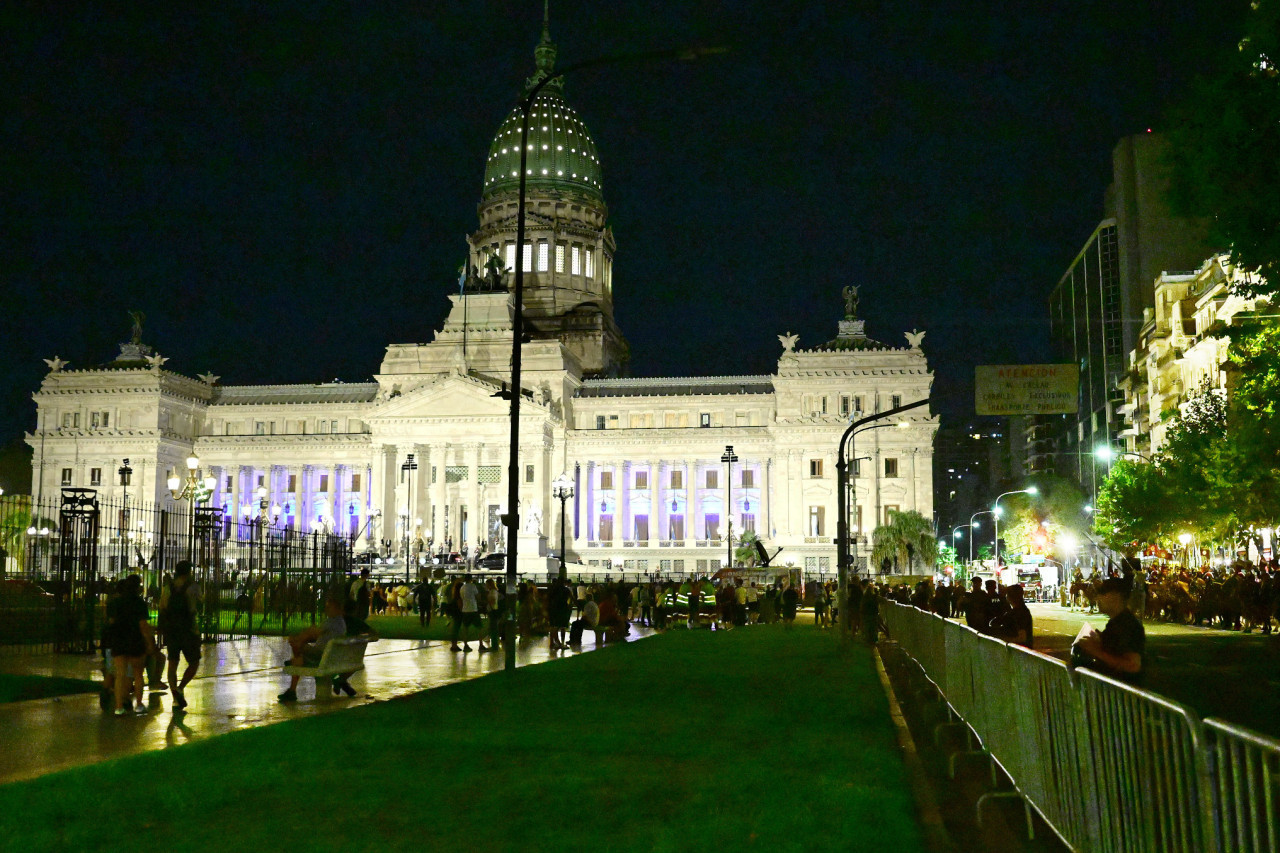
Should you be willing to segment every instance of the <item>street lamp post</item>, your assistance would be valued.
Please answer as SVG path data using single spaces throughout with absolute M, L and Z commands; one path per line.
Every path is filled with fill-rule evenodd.
M 403 515 L 404 527 L 404 548 L 406 571 L 406 583 L 408 583 L 409 572 L 410 546 L 409 523 L 412 511 L 412 501 L 413 497 L 412 486 L 413 472 L 418 469 L 418 464 L 415 459 L 415 454 L 409 453 L 401 466 L 402 482 L 406 482 L 406 491 L 405 510 Z
M 853 453 L 853 439 L 863 426 L 891 416 L 927 405 L 929 400 L 925 398 L 920 400 L 852 421 L 842 435 L 837 447 L 837 538 L 838 602 L 840 616 L 840 634 L 842 639 L 847 639 L 851 633 L 852 621 L 848 606 L 849 542 L 848 503 L 847 497 L 849 458 Z M 891 423 L 872 427 L 891 426 Z M 905 421 L 900 426 L 910 426 Z
M 592 59 L 566 66 L 554 72 L 554 50 L 547 55 L 550 61 L 538 70 L 543 78 L 532 84 L 519 104 L 521 114 L 520 159 L 518 179 L 516 254 L 517 258 L 513 277 L 512 348 L 510 394 L 510 431 L 508 473 L 508 511 L 502 519 L 507 531 L 507 552 L 506 592 L 509 601 L 515 601 L 517 593 L 519 476 L 520 420 L 522 349 L 524 334 L 523 300 L 524 288 L 524 250 L 526 229 L 527 161 L 530 116 L 537 94 L 552 81 L 561 79 L 570 72 L 590 67 L 629 61 L 660 59 L 692 60 L 708 54 L 725 52 L 723 48 L 700 49 L 687 48 L 679 50 L 656 51 Z M 505 646 L 504 671 L 513 674 L 516 668 L 515 629 L 516 607 L 507 607 L 506 612 L 507 642 Z
M 971 523 L 954 526 L 951 535 L 953 551 L 957 551 L 956 546 L 956 538 L 960 535 L 959 531 L 963 529 L 968 529 L 972 527 Z M 970 537 L 970 541 L 972 541 L 972 537 Z
M 565 471 L 553 483 L 552 496 L 559 500 L 561 509 L 560 520 L 559 578 L 564 581 L 567 577 L 566 560 L 566 502 L 574 496 L 574 489 L 573 484 Z
M 996 498 L 992 510 L 994 530 L 993 553 L 995 570 L 998 574 L 1000 567 L 999 542 L 998 528 L 999 530 L 999 519 L 1002 511 L 999 505 L 999 501 L 1004 497 L 1015 494 L 1030 494 L 1034 496 L 1038 494 L 1038 490 L 1036 486 L 1032 485 L 1025 489 L 1011 491 L 1003 493 Z
M 733 564 L 732 512 L 731 492 L 732 484 L 732 464 L 740 459 L 734 452 L 732 445 L 727 445 L 720 460 L 727 465 L 727 471 L 725 491 L 726 496 L 725 505 L 727 553 L 726 568 L 732 568 Z
M 996 514 L 991 510 L 981 510 L 971 514 L 971 520 L 969 525 L 971 532 L 978 529 L 979 525 L 976 521 L 977 517 L 981 515 Z M 974 542 L 977 535 L 971 535 L 969 541 L 969 562 L 972 563 L 974 559 Z

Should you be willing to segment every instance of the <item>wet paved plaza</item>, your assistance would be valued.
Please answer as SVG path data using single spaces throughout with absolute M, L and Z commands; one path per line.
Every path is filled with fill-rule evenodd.
M 100 710 L 96 693 L 0 704 L 0 783 L 30 778 L 60 769 L 171 746 L 232 731 L 336 711 L 393 698 L 501 671 L 505 660 L 502 652 L 479 653 L 473 641 L 471 653 L 451 652 L 447 642 L 382 639 L 368 646 L 364 671 L 350 678 L 358 696 L 350 698 L 323 695 L 315 700 L 313 680 L 305 677 L 298 686 L 299 702 L 282 706 L 276 699 L 289 682 L 280 668 L 288 654 L 288 644 L 280 637 L 257 638 L 205 645 L 198 675 L 185 691 L 189 706 L 183 711 L 174 711 L 169 691 L 149 693 L 147 715 L 122 717 Z M 100 680 L 98 655 L 48 655 L 0 656 L 0 672 Z M 546 638 L 518 644 L 517 666 L 525 666 L 596 649 L 589 631 L 580 650 L 551 652 Z M 653 634 L 650 629 L 632 626 L 630 642 Z

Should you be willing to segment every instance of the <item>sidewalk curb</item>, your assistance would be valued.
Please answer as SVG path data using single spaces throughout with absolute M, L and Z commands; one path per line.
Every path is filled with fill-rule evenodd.
M 926 844 L 933 853 L 955 853 L 956 848 L 947 831 L 933 789 L 919 755 L 884 666 L 878 646 L 873 646 L 872 650 L 878 675 L 886 695 L 899 746 L 902 751 Z

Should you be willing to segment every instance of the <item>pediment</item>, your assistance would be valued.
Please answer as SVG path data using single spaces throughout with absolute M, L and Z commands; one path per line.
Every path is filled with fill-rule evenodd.
M 480 379 L 451 374 L 419 387 L 405 394 L 384 401 L 370 412 L 370 420 L 410 418 L 408 419 L 439 419 L 443 420 L 503 417 L 509 416 L 510 406 L 507 400 L 493 396 L 501 387 Z

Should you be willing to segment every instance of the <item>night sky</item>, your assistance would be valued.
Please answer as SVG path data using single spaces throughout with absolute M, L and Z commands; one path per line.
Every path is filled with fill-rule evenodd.
M 781 350 L 775 335 L 792 329 L 808 347 L 833 338 L 846 284 L 862 284 L 862 312 L 872 336 L 900 347 L 904 330 L 924 329 L 938 391 L 969 387 L 975 363 L 1046 360 L 1046 296 L 1100 218 L 1112 147 L 1121 136 L 1153 128 L 1192 75 L 1238 39 L 1248 0 L 1125 0 L 1021 3 L 1008 0 L 896 0 L 892 2 L 556 2 L 551 24 L 562 66 L 585 58 L 694 44 L 731 46 L 731 54 L 698 62 L 601 67 L 569 79 L 565 95 L 589 126 L 600 152 L 617 251 L 614 280 L 616 318 L 633 347 L 632 376 L 771 373 Z M 389 342 L 429 341 L 442 322 L 476 217 L 487 146 L 533 68 L 541 2 L 365 3 L 259 2 L 4 5 L 0 92 L 3 310 L 0 314 L 0 444 L 35 426 L 31 396 L 55 353 L 80 368 L 110 361 L 129 332 L 128 310 L 146 312 L 145 339 L 188 376 L 212 370 L 227 384 L 369 380 Z

